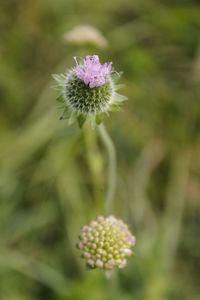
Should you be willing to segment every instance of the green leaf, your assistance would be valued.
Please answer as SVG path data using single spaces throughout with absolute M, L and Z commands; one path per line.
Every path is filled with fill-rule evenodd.
M 76 111 L 72 111 L 69 118 L 69 125 L 70 125 L 74 122 L 77 117 L 77 112 Z
M 69 119 L 71 115 L 71 112 L 69 108 L 67 107 L 65 107 L 65 108 L 62 115 L 61 114 L 60 120 L 67 119 Z
M 127 100 L 128 98 L 126 96 L 116 93 L 115 94 L 115 100 L 118 102 L 122 102 Z
M 67 106 L 66 105 L 64 102 L 63 104 L 57 105 L 57 109 L 63 109 Z
M 113 71 L 110 76 L 111 76 L 111 79 L 116 83 L 119 79 L 123 73 L 124 72 L 119 72 Z
M 117 84 L 116 86 L 115 84 L 115 89 L 116 91 L 121 89 L 125 87 L 125 84 Z
M 56 98 L 57 103 L 58 102 L 61 103 L 65 103 L 65 99 L 64 99 L 62 94 L 60 95 Z
M 58 74 L 60 75 L 56 74 L 52 74 L 52 76 L 54 79 L 55 80 L 59 83 L 63 84 L 66 79 L 65 75 L 63 74 Z
M 87 272 L 91 272 L 90 271 L 94 270 L 94 267 L 93 267 L 88 264 L 87 263 L 85 268 Z
M 103 113 L 101 114 L 97 114 L 96 117 L 96 122 L 98 125 L 101 124 L 104 118 L 104 114 Z
M 81 129 L 86 120 L 86 116 L 84 114 L 80 114 L 77 119 L 78 121 L 79 126 Z
M 63 90 L 63 85 L 52 85 L 51 88 L 57 91 L 62 92 Z
M 119 105 L 117 104 L 113 104 L 109 107 L 109 111 L 118 112 L 123 112 L 123 111 Z

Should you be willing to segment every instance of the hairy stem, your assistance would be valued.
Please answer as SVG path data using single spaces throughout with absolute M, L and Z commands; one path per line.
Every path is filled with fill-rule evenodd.
M 105 214 L 107 214 L 111 213 L 113 209 L 113 205 L 116 187 L 116 152 L 114 144 L 105 127 L 102 123 L 101 125 L 98 126 L 99 132 L 100 135 L 108 154 L 108 181 L 106 198 L 105 207 Z

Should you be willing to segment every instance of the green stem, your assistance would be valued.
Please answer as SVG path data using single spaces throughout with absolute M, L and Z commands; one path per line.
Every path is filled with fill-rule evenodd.
M 102 123 L 101 125 L 98 126 L 100 136 L 101 136 L 103 142 L 108 154 L 108 181 L 106 198 L 105 207 L 105 214 L 107 214 L 111 213 L 113 209 L 113 205 L 116 187 L 116 152 L 114 144 L 105 127 Z
M 97 214 L 102 213 L 104 195 L 103 194 L 102 186 L 103 184 L 103 159 L 98 146 L 97 139 L 97 133 L 89 126 L 84 126 L 84 132 L 83 130 L 86 147 L 86 156 L 88 165 L 91 175 L 92 182 L 93 188 L 94 199 L 96 204 L 94 210 L 93 208 L 93 213 Z
M 114 269 L 110 271 L 105 271 L 105 277 L 106 277 L 108 293 L 110 297 L 108 298 L 111 300 L 115 300 L 119 299 L 120 295 L 120 292 L 118 278 L 117 270 L 115 269 Z

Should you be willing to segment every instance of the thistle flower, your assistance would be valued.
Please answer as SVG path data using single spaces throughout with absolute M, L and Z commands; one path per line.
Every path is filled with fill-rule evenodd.
M 68 119 L 71 124 L 76 118 L 81 128 L 86 119 L 90 121 L 92 125 L 96 124 L 100 124 L 103 120 L 105 113 L 107 114 L 111 111 L 120 111 L 120 104 L 127 98 L 115 92 L 122 86 L 115 84 L 121 75 L 112 70 L 112 62 L 101 65 L 98 55 L 94 55 L 92 56 L 88 56 L 79 64 L 75 56 L 76 66 L 64 74 L 58 75 L 52 75 L 58 84 L 55 87 L 60 93 L 57 100 L 60 104 L 60 108 L 65 109 L 60 119 Z
M 96 55 L 91 56 L 86 56 L 86 59 L 83 59 L 84 64 L 83 65 L 79 65 L 77 61 L 76 57 L 74 57 L 75 60 L 77 65 L 74 69 L 75 73 L 79 79 L 83 80 L 86 85 L 89 84 L 89 87 L 92 88 L 103 85 L 108 81 L 106 77 L 110 74 L 112 66 L 112 62 L 109 63 L 109 65 L 106 63 L 103 65 L 100 64 L 99 57 Z
M 107 270 L 111 270 L 115 266 L 119 268 L 123 268 L 126 266 L 127 262 L 126 258 L 133 254 L 131 248 L 135 245 L 136 239 L 129 230 L 127 225 L 120 219 L 118 219 L 111 215 L 106 218 L 102 216 L 98 216 L 95 221 L 91 221 L 88 226 L 83 226 L 81 232 L 80 236 L 80 240 L 76 246 L 82 251 L 82 257 L 86 259 L 86 263 L 91 269 L 98 268 Z

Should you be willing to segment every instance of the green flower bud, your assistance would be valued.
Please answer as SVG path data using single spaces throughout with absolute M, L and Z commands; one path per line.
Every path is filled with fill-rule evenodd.
M 99 215 L 96 220 L 91 222 L 88 226 L 83 226 L 81 231 L 80 240 L 78 244 L 78 247 L 83 253 L 82 257 L 86 259 L 86 263 L 91 269 L 98 268 L 102 268 L 106 270 L 111 270 L 115 266 L 119 268 L 123 268 L 126 266 L 127 262 L 126 258 L 132 255 L 132 248 L 135 244 L 136 239 L 135 238 L 130 231 L 127 226 L 123 221 L 112 216 L 105 218 Z M 94 242 L 91 243 L 90 241 L 93 236 Z M 98 235 L 98 244 L 95 240 Z

